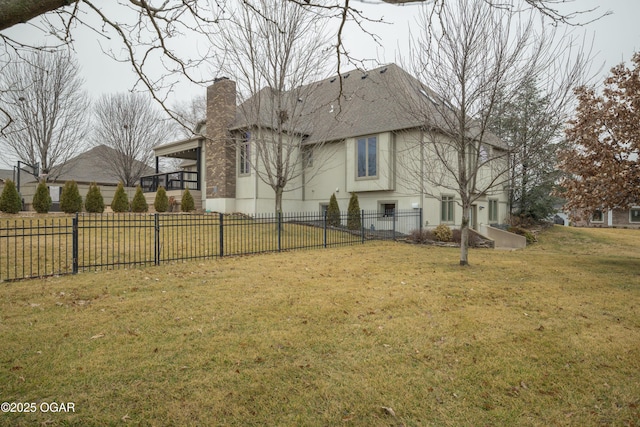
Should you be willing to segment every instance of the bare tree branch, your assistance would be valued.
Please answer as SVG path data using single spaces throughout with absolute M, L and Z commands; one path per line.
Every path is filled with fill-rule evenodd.
M 168 132 L 168 123 L 149 101 L 145 95 L 130 93 L 103 96 L 96 104 L 96 125 L 93 136 L 94 146 L 106 145 L 114 151 L 104 150 L 102 158 L 106 168 L 119 178 L 125 186 L 135 186 L 142 175 L 146 173 L 153 156 L 152 148 L 164 141 Z
M 25 57 L 27 62 L 9 64 L 4 69 L 0 79 L 5 111 L 14 121 L 8 124 L 0 141 L 20 159 L 32 164 L 39 164 L 43 174 L 49 174 L 55 166 L 61 165 L 82 148 L 87 130 L 86 116 L 89 104 L 86 95 L 83 91 L 77 63 L 70 57 L 69 53 L 59 52 L 52 54 L 45 52 L 35 52 Z

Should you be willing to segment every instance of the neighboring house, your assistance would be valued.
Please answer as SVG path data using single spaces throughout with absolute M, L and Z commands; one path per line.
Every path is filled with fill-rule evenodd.
M 412 105 L 431 105 L 437 96 L 419 81 L 393 63 L 368 72 L 352 71 L 302 87 L 292 102 L 300 103 L 300 117 L 306 117 L 288 137 L 299 145 L 297 168 L 302 168 L 301 172 L 287 187 L 283 197 L 283 212 L 320 212 L 327 207 L 331 195 L 335 192 L 341 211 L 346 211 L 351 192 L 357 193 L 361 210 L 378 210 L 389 222 L 395 210 L 423 209 L 424 226 L 429 227 L 444 223 L 453 227 L 461 226 L 462 212 L 456 192 L 446 188 L 416 182 L 416 162 L 429 152 L 418 143 L 426 132 L 437 132 L 437 120 L 426 130 L 424 118 L 410 112 Z M 207 89 L 207 118 L 196 128 L 194 137 L 154 147 L 157 168 L 161 156 L 185 159 L 182 171 L 143 177 L 140 182 L 146 191 L 155 191 L 160 184 L 178 197 L 186 186 L 201 202 L 204 210 L 215 212 L 241 212 L 249 215 L 274 211 L 274 190 L 257 177 L 256 169 L 265 168 L 256 157 L 256 150 L 252 145 L 253 132 L 265 113 L 247 114 L 247 103 L 255 103 L 265 89 L 240 105 L 236 106 L 236 90 L 234 81 L 221 78 Z M 472 208 L 472 225 L 504 223 L 508 215 L 508 190 L 500 183 L 478 197 Z M 482 146 L 482 156 L 505 153 L 506 147 L 496 136 L 490 136 L 491 143 Z M 479 179 L 488 179 L 493 172 L 487 168 Z
M 62 165 L 52 168 L 48 182 L 51 183 L 62 183 L 73 180 L 80 184 L 88 184 L 95 182 L 100 185 L 115 186 L 121 181 L 117 173 L 105 165 L 105 158 L 116 156 L 117 152 L 112 148 L 105 145 L 99 145 L 88 150 L 70 159 Z M 144 171 L 143 175 L 151 174 L 155 172 L 153 168 L 138 161 L 134 162 Z
M 4 184 L 7 180 L 14 180 L 14 174 L 13 170 L 8 170 L 0 169 L 0 184 Z
M 110 204 L 117 185 L 121 181 L 118 175 L 104 166 L 104 156 L 115 155 L 115 150 L 104 145 L 99 145 L 70 159 L 65 163 L 55 167 L 50 172 L 47 183 L 53 203 L 52 211 L 56 211 L 59 207 L 59 200 L 62 189 L 65 183 L 72 180 L 76 182 L 84 200 L 90 183 L 96 182 L 100 187 L 106 205 Z M 22 172 L 21 177 L 21 185 L 20 192 L 23 199 L 25 210 L 31 210 L 31 203 L 38 181 L 32 175 Z M 144 175 L 155 173 L 154 169 L 146 165 L 139 164 L 144 168 Z M 135 188 L 128 188 L 127 192 L 130 200 L 134 194 Z
M 619 208 L 609 210 L 607 209 L 599 209 L 582 216 L 589 219 L 572 222 L 572 225 L 583 227 L 609 227 L 632 228 L 640 228 L 640 204 L 631 207 L 627 209 Z

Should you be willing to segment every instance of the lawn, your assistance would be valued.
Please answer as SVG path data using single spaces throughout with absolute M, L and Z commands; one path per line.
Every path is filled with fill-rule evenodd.
M 0 402 L 35 403 L 36 413 L 0 413 L 0 425 L 100 426 L 104 425 L 367 426 L 505 426 L 594 425 L 638 426 L 640 418 L 640 230 L 558 228 L 543 232 L 538 243 L 522 251 L 471 250 L 469 268 L 458 267 L 459 250 L 388 242 L 371 242 L 356 246 L 199 261 L 0 284 Z M 46 412 L 52 403 L 73 403 L 73 412 Z

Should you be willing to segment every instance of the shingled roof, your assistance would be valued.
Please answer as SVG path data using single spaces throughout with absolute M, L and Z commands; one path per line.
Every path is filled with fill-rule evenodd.
M 301 87 L 288 93 L 285 98 L 283 110 L 295 117 L 289 119 L 289 131 L 305 135 L 306 143 L 341 140 L 352 137 L 394 131 L 399 131 L 424 126 L 434 129 L 448 129 L 445 123 L 453 117 L 452 108 L 427 86 L 395 64 L 389 64 L 370 71 L 353 70 L 330 78 Z M 276 127 L 278 120 L 276 112 L 271 104 L 274 97 L 269 93 L 270 89 L 265 88 L 239 106 L 237 116 L 232 128 L 237 130 L 257 125 L 268 127 Z M 501 147 L 503 143 L 494 135 L 485 135 L 485 141 Z
M 104 185 L 117 185 L 120 180 L 118 176 L 107 167 L 105 167 L 104 160 L 105 156 L 115 155 L 115 150 L 105 145 L 99 145 L 74 157 L 58 167 L 53 168 L 50 174 L 53 178 L 53 182 L 64 182 L 73 180 L 79 183 L 89 183 L 94 182 Z M 142 175 L 150 175 L 155 173 L 155 169 L 145 165 L 145 170 Z

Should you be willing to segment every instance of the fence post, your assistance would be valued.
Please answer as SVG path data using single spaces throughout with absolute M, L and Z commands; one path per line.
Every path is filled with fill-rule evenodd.
M 364 224 L 365 214 L 364 208 L 362 211 L 361 209 L 361 241 L 363 245 L 365 242 L 365 228 Z
M 222 257 L 224 256 L 224 222 L 223 217 L 224 219 L 223 213 L 219 213 L 219 256 Z
M 324 210 L 323 215 L 323 247 L 326 248 L 327 246 L 327 211 L 329 210 Z
M 72 259 L 73 257 L 72 266 L 72 274 L 77 274 L 79 269 L 79 228 L 79 224 L 78 213 L 76 212 L 72 220 Z
M 278 252 L 281 252 L 281 244 L 282 224 L 282 212 L 279 211 L 277 214 L 277 235 L 278 243 L 277 241 L 278 248 Z
M 160 249 L 160 231 L 159 214 L 155 212 L 154 217 L 154 261 L 155 265 L 160 265 L 160 256 L 161 258 Z
M 396 214 L 396 209 L 393 210 L 392 221 L 392 233 L 393 239 L 395 242 L 396 238 L 396 222 L 398 217 Z

